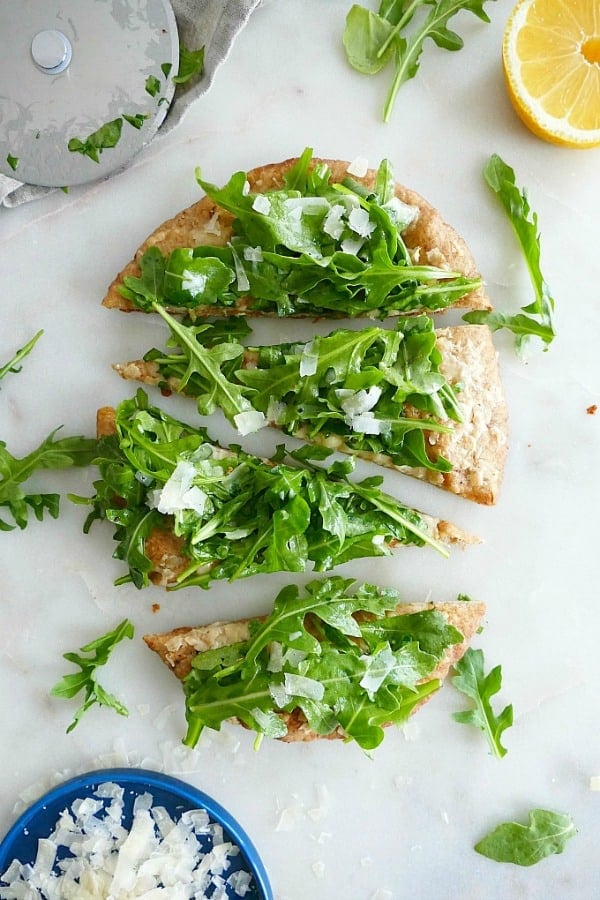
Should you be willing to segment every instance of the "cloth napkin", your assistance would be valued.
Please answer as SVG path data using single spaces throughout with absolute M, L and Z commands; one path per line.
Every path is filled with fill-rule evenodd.
M 178 87 L 167 114 L 154 139 L 168 134 L 183 118 L 189 106 L 209 89 L 216 71 L 228 56 L 235 39 L 248 20 L 251 13 L 260 4 L 262 0 L 170 0 L 177 23 L 180 43 L 190 50 L 205 47 L 203 76 Z M 47 195 L 57 189 L 23 183 L 0 173 L 0 207 L 15 207 Z

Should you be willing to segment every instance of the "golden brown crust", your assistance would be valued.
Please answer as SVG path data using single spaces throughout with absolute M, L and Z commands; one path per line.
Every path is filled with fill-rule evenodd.
M 184 679 L 190 672 L 193 660 L 197 653 L 226 646 L 249 638 L 248 619 L 227 623 L 219 622 L 194 628 L 182 627 L 163 634 L 144 635 L 144 640 L 149 648 L 158 654 L 171 671 L 180 679 Z M 422 681 L 426 682 L 435 679 L 443 681 L 450 670 L 463 655 L 481 623 L 485 613 L 485 605 L 480 602 L 468 602 L 457 601 L 442 603 L 408 603 L 399 605 L 392 614 L 409 614 L 435 608 L 463 635 L 463 641 L 448 648 L 433 672 Z M 343 731 L 339 728 L 327 735 L 319 735 L 312 731 L 301 711 L 296 709 L 290 713 L 279 713 L 287 727 L 287 734 L 281 739 L 285 742 L 308 741 L 325 737 L 329 739 L 344 738 Z M 413 712 L 430 699 L 430 695 L 414 708 Z
M 219 208 L 208 196 L 202 199 L 159 226 L 137 250 L 134 257 L 112 282 L 103 301 L 105 307 L 135 312 L 135 307 L 120 294 L 119 289 L 126 276 L 140 276 L 139 259 L 149 247 L 156 246 L 167 254 L 178 247 L 211 246 L 224 246 L 231 237 L 232 216 Z M 403 233 L 403 238 L 415 263 L 436 265 L 458 271 L 469 277 L 480 277 L 474 260 L 465 242 L 453 228 L 445 222 L 435 208 L 419 194 L 400 184 L 396 184 L 396 197 L 419 210 L 418 215 Z M 252 190 L 259 192 L 281 187 L 285 173 L 297 160 L 293 158 L 279 163 L 274 163 L 252 169 L 246 174 Z M 477 309 L 490 309 L 490 303 L 483 289 L 479 288 L 457 302 L 454 307 Z M 341 182 L 347 175 L 348 161 L 314 159 L 313 164 L 324 161 L 332 170 L 332 182 Z M 203 306 L 194 311 L 198 316 L 235 314 L 235 310 L 226 310 Z M 375 183 L 376 171 L 371 169 L 364 177 L 354 179 L 371 188 Z M 243 297 L 238 308 L 244 307 Z
M 453 465 L 451 472 L 443 473 L 428 469 L 395 465 L 389 456 L 366 451 L 355 454 L 365 459 L 427 481 L 458 495 L 489 506 L 497 501 L 502 480 L 508 445 L 507 411 L 495 348 L 488 326 L 452 326 L 436 332 L 438 348 L 442 355 L 441 370 L 451 384 L 460 384 L 459 402 L 464 422 L 444 421 L 453 430 L 449 433 L 424 432 L 430 458 L 444 457 Z M 165 383 L 155 363 L 137 360 L 113 366 L 122 378 L 156 386 Z M 308 427 L 301 427 L 294 435 L 298 438 L 320 444 L 341 452 L 354 453 L 345 443 L 342 437 L 317 435 L 310 439 Z M 179 390 L 179 380 L 170 377 L 165 382 L 174 393 Z

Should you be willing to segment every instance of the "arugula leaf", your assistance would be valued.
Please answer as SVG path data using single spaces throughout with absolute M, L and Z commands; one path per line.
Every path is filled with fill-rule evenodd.
M 9 153 L 6 158 L 7 163 L 13 171 L 17 170 L 19 163 L 19 158 L 14 156 Z
M 146 78 L 145 85 L 145 90 L 150 96 L 154 97 L 160 92 L 161 88 L 160 80 L 154 75 L 151 75 Z
M 496 666 L 486 676 L 484 672 L 484 652 L 470 647 L 455 667 L 457 674 L 452 680 L 455 687 L 474 701 L 476 708 L 452 714 L 456 722 L 473 725 L 485 733 L 491 751 L 500 759 L 508 752 L 501 742 L 502 733 L 513 724 L 513 705 L 506 706 L 497 717 L 491 706 L 491 698 L 500 690 L 502 681 L 501 666 Z
M 99 156 L 103 150 L 113 148 L 117 145 L 120 140 L 123 122 L 123 119 L 120 117 L 105 124 L 82 140 L 76 137 L 69 140 L 68 145 L 68 150 L 72 152 L 77 152 L 89 158 L 96 163 L 100 163 Z
M 102 477 L 94 483 L 96 494 L 88 502 L 92 508 L 84 529 L 88 530 L 94 520 L 109 520 L 117 526 L 115 557 L 126 561 L 129 573 L 118 582 L 131 581 L 138 587 L 147 586 L 153 565 L 145 542 L 156 529 L 175 533 L 186 566 L 170 589 L 193 585 L 207 588 L 214 579 L 234 579 L 276 571 L 305 571 L 311 561 L 317 570 L 325 570 L 353 558 L 389 555 L 395 545 L 428 544 L 447 556 L 447 550 L 432 537 L 426 520 L 416 511 L 405 506 L 379 488 L 377 478 L 353 484 L 346 476 L 354 468 L 352 459 L 326 467 L 292 458 L 287 463 L 284 449 L 270 461 L 258 459 L 234 445 L 226 451 L 214 444 L 205 429 L 188 426 L 151 405 L 141 389 L 134 399 L 122 402 L 116 410 L 116 434 L 101 441 L 97 461 Z M 195 505 L 189 506 L 175 471 L 183 469 L 189 474 L 189 488 L 194 490 Z M 174 493 L 182 497 L 164 512 L 159 511 L 163 498 Z M 173 487 L 164 494 L 167 481 Z
M 133 127 L 139 130 L 143 126 L 144 122 L 149 116 L 148 114 L 137 113 L 132 115 L 123 114 L 123 119 L 129 124 Z
M 179 309 L 193 309 L 210 304 L 239 315 L 255 312 L 287 315 L 342 317 L 399 315 L 421 309 L 432 311 L 446 308 L 481 285 L 481 280 L 431 265 L 413 265 L 401 235 L 414 216 L 414 209 L 399 202 L 392 203 L 391 188 L 393 177 L 388 160 L 379 166 L 374 193 L 348 178 L 343 184 L 330 184 L 331 172 L 325 164 L 312 165 L 312 152 L 308 147 L 287 174 L 284 187 L 261 194 L 248 193 L 246 173 L 237 171 L 221 189 L 196 175 L 198 182 L 212 200 L 234 216 L 234 236 L 226 248 L 207 245 L 190 248 L 178 248 L 166 257 L 154 246 L 142 257 L 142 266 L 150 253 L 155 265 L 159 253 L 164 276 L 161 287 L 164 296 L 153 295 L 145 278 L 127 277 L 119 291 L 133 303 L 146 310 L 153 301 Z
M 96 440 L 76 436 L 55 440 L 54 437 L 59 429 L 55 429 L 42 443 L 39 447 L 21 459 L 15 457 L 7 450 L 5 442 L 0 441 L 0 508 L 7 508 L 14 521 L 14 526 L 0 518 L 0 531 L 12 530 L 17 526 L 22 530 L 28 525 L 28 510 L 32 509 L 36 518 L 41 521 L 46 510 L 54 519 L 59 515 L 59 494 L 26 493 L 21 486 L 35 471 L 43 469 L 60 469 L 72 466 L 88 466 L 96 456 L 97 448 Z
M 80 648 L 80 653 L 70 652 L 63 654 L 64 658 L 80 668 L 80 672 L 66 675 L 50 690 L 51 696 L 71 698 L 84 691 L 84 700 L 76 712 L 73 720 L 67 729 L 67 734 L 76 727 L 84 713 L 95 703 L 112 708 L 120 715 L 127 716 L 129 711 L 116 697 L 105 690 L 97 681 L 97 669 L 106 664 L 115 646 L 125 638 L 132 639 L 134 635 L 134 627 L 129 620 L 125 619 L 113 630 Z
M 198 50 L 189 50 L 180 43 L 179 54 L 179 66 L 177 75 L 173 76 L 173 82 L 178 85 L 186 83 L 197 75 L 202 75 L 204 71 L 204 56 L 205 48 L 203 47 Z
M 312 341 L 247 348 L 226 336 L 221 344 L 213 335 L 221 326 L 204 321 L 201 325 L 180 323 L 156 303 L 151 305 L 168 324 L 172 337 L 167 351 L 151 350 L 143 358 L 153 364 L 165 389 L 178 391 L 197 399 L 200 414 L 209 414 L 217 405 L 235 427 L 237 414 L 245 410 L 253 410 L 285 432 L 316 443 L 333 437 L 341 440 L 347 453 L 386 454 L 395 465 L 421 466 L 443 472 L 452 468 L 443 457 L 432 458 L 426 448 L 425 432 L 447 432 L 452 429 L 439 419 L 461 421 L 458 398 L 438 368 L 441 360 L 431 317 L 421 316 L 398 320 L 394 331 L 371 326 L 360 331 L 340 330 Z M 409 414 L 412 409 L 419 410 L 419 417 Z
M 549 855 L 562 853 L 568 840 L 578 832 L 570 815 L 541 809 L 535 809 L 529 812 L 529 821 L 526 826 L 515 822 L 501 824 L 474 846 L 477 852 L 498 862 L 508 862 L 522 866 L 530 866 L 536 864 Z
M 205 727 L 219 729 L 223 721 L 234 716 L 260 734 L 282 738 L 288 730 L 280 714 L 300 709 L 311 729 L 326 735 L 341 726 L 347 739 L 355 740 L 364 750 L 374 749 L 383 740 L 385 724 L 401 724 L 424 698 L 440 687 L 436 679 L 427 679 L 448 647 L 463 640 L 461 634 L 449 626 L 444 616 L 428 618 L 426 613 L 405 615 L 396 610 L 401 599 L 395 591 L 335 576 L 310 582 L 301 594 L 296 584 L 282 588 L 268 617 L 249 622 L 250 638 L 227 648 L 198 653 L 184 682 L 188 728 L 185 743 L 194 747 Z M 390 622 L 391 626 L 384 639 L 372 644 L 373 627 Z M 421 644 L 422 633 L 425 641 L 436 652 L 425 651 Z M 430 639 L 436 625 L 441 626 L 435 639 Z
M 5 364 L 0 367 L 0 381 L 9 373 L 18 373 L 22 370 L 19 364 L 33 349 L 35 345 L 44 332 L 40 329 L 30 341 L 17 351 L 13 357 Z
M 531 211 L 526 192 L 517 188 L 514 170 L 497 155 L 493 154 L 483 170 L 486 182 L 498 196 L 509 218 L 522 249 L 534 290 L 535 299 L 532 303 L 522 308 L 521 313 L 513 315 L 495 311 L 473 311 L 463 316 L 464 321 L 477 324 L 486 324 L 494 331 L 507 327 L 514 335 L 516 347 L 519 352 L 524 351 L 531 336 L 537 336 L 544 342 L 546 351 L 555 336 L 553 317 L 555 302 L 540 269 L 540 238 L 537 213 Z
M 389 122 L 398 90 L 402 84 L 417 74 L 424 42 L 429 37 L 438 47 L 452 51 L 460 50 L 464 44 L 462 38 L 448 27 L 449 20 L 461 10 L 470 11 L 485 23 L 490 21 L 484 9 L 485 0 L 398 0 L 394 2 L 383 0 L 377 13 L 357 4 L 353 5 L 347 16 L 343 39 L 347 59 L 352 67 L 364 74 L 375 74 L 393 60 L 395 74 L 383 109 L 383 121 Z M 426 5 L 432 7 L 426 17 L 420 21 L 409 35 L 404 32 L 418 8 Z

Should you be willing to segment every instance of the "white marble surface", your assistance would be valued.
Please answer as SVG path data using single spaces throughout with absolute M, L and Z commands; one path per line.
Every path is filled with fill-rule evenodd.
M 110 363 L 135 356 L 163 334 L 155 321 L 106 311 L 98 305 L 108 283 L 153 226 L 198 198 L 193 167 L 218 183 L 238 169 L 295 155 L 309 144 L 323 157 L 392 159 L 398 179 L 421 191 L 468 240 L 496 305 L 513 311 L 531 298 L 523 262 L 503 212 L 482 181 L 482 166 L 497 151 L 514 167 L 540 217 L 543 268 L 557 300 L 557 340 L 548 353 L 533 350 L 526 363 L 515 355 L 510 338 L 496 335 L 510 412 L 511 445 L 502 497 L 494 509 L 476 507 L 394 473 L 385 476 L 388 490 L 479 533 L 486 543 L 445 560 L 426 550 L 406 551 L 392 559 L 347 565 L 344 572 L 397 587 L 407 599 L 452 598 L 461 591 L 488 602 L 486 629 L 474 642 L 485 651 L 488 666 L 503 664 L 504 684 L 497 703 L 514 703 L 515 725 L 504 737 L 509 753 L 501 762 L 490 756 L 480 733 L 451 721 L 464 699 L 448 685 L 403 731 L 391 731 L 371 759 L 354 746 L 325 742 L 295 746 L 265 742 L 256 754 L 250 733 L 230 728 L 202 740 L 196 753 L 182 751 L 183 705 L 179 686 L 140 641 L 144 632 L 264 611 L 287 577 L 270 577 L 174 594 L 112 586 L 121 566 L 112 559 L 112 528 L 100 525 L 85 537 L 82 510 L 63 499 L 61 518 L 0 535 L 0 689 L 2 717 L 0 760 L 0 832 L 7 829 L 21 805 L 56 778 L 115 761 L 165 768 L 217 797 L 250 832 L 265 860 L 278 900 L 345 898 L 349 900 L 563 898 L 600 897 L 598 857 L 600 794 L 590 791 L 589 776 L 600 775 L 598 713 L 600 680 L 597 524 L 600 417 L 585 410 L 600 401 L 598 279 L 600 151 L 573 152 L 544 144 L 525 131 L 508 104 L 501 73 L 500 41 L 510 2 L 488 3 L 491 26 L 463 13 L 454 21 L 467 46 L 457 55 L 427 48 L 418 77 L 403 87 L 389 126 L 378 118 L 389 77 L 363 78 L 346 66 L 341 47 L 346 0 L 282 0 L 257 9 L 208 93 L 168 138 L 156 140 L 128 171 L 90 189 L 55 194 L 31 206 L 0 212 L 1 361 L 42 327 L 46 332 L 20 374 L 4 379 L 0 393 L 0 436 L 15 454 L 25 454 L 59 423 L 66 433 L 93 433 L 95 408 L 128 396 L 131 390 L 110 370 Z M 119 647 L 102 679 L 131 709 L 128 720 L 94 708 L 71 735 L 64 734 L 75 705 L 48 697 L 51 685 L 70 668 L 60 656 L 113 627 L 127 614 L 136 625 L 136 640 Z M 563 853 L 527 870 L 491 862 L 474 853 L 472 845 L 501 820 L 520 819 L 534 806 L 572 813 L 579 832 Z M 72 471 L 35 477 L 37 486 L 89 493 L 91 472 Z M 224 440 L 233 435 L 218 418 L 211 430 Z M 254 449 L 276 441 L 261 436 L 247 445 Z

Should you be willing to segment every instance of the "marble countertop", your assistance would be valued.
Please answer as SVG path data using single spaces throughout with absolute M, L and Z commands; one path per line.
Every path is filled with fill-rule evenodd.
M 418 76 L 402 87 L 389 125 L 379 117 L 390 73 L 367 79 L 347 67 L 340 41 L 349 1 L 287 0 L 257 8 L 208 92 L 167 137 L 155 139 L 127 170 L 102 183 L 0 213 L 1 310 L 0 360 L 5 361 L 41 327 L 45 333 L 20 373 L 3 379 L 0 394 L 0 436 L 15 455 L 25 455 L 60 423 L 65 434 L 93 434 L 97 406 L 115 404 L 132 391 L 111 369 L 111 363 L 135 357 L 163 334 L 159 323 L 104 310 L 99 304 L 107 286 L 153 227 L 199 197 L 193 171 L 198 164 L 209 181 L 222 182 L 234 171 L 297 155 L 307 145 L 324 157 L 391 159 L 397 178 L 425 195 L 468 241 L 496 306 L 513 312 L 532 298 L 525 265 L 504 213 L 482 179 L 482 168 L 492 153 L 499 153 L 515 170 L 540 218 L 543 270 L 556 298 L 557 339 L 547 353 L 535 346 L 524 360 L 515 353 L 510 335 L 495 335 L 510 413 L 510 451 L 501 498 L 494 508 L 478 507 L 396 473 L 385 474 L 385 488 L 426 511 L 448 518 L 483 537 L 483 544 L 444 560 L 428 550 L 407 550 L 389 559 L 348 564 L 339 572 L 396 587 L 406 599 L 453 599 L 460 591 L 488 603 L 485 627 L 473 644 L 484 649 L 487 667 L 503 664 L 503 687 L 495 702 L 514 704 L 515 725 L 505 733 L 506 758 L 492 758 L 479 731 L 456 724 L 450 715 L 466 702 L 449 684 L 403 730 L 392 729 L 370 758 L 356 746 L 326 741 L 297 746 L 265 741 L 256 753 L 252 735 L 233 726 L 203 737 L 195 752 L 182 748 L 183 704 L 179 686 L 141 640 L 142 633 L 264 612 L 289 576 L 272 576 L 172 594 L 112 584 L 123 571 L 112 555 L 112 529 L 104 524 L 83 535 L 84 511 L 63 497 L 60 517 L 0 536 L 0 692 L 3 735 L 0 752 L 0 832 L 5 832 L 22 806 L 59 778 L 111 763 L 149 766 L 183 777 L 224 804 L 250 833 L 267 866 L 277 899 L 422 900 L 591 897 L 600 893 L 597 856 L 600 794 L 590 789 L 590 777 L 600 775 L 598 724 L 600 682 L 597 508 L 600 496 L 594 467 L 600 456 L 600 403 L 598 278 L 600 151 L 571 151 L 542 143 L 523 128 L 508 102 L 501 69 L 500 43 L 511 2 L 488 3 L 491 25 L 462 12 L 453 23 L 466 41 L 460 54 L 427 47 Z M 131 710 L 128 719 L 95 707 L 66 735 L 75 704 L 49 697 L 49 688 L 70 668 L 61 656 L 113 627 L 127 615 L 136 624 L 136 639 L 118 648 L 101 679 Z M 536 806 L 571 813 L 579 832 L 562 853 L 528 869 L 494 863 L 473 852 L 474 844 L 500 821 L 521 820 Z M 72 470 L 35 476 L 36 487 L 89 495 L 91 472 Z M 233 433 L 218 415 L 210 428 L 219 439 L 233 440 Z M 275 437 L 261 435 L 248 442 L 249 450 L 275 446 Z M 365 462 L 358 474 L 375 474 Z

